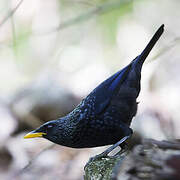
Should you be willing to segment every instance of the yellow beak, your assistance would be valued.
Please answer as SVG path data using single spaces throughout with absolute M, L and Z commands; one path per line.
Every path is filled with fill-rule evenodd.
M 41 137 L 44 135 L 46 135 L 46 133 L 40 132 L 35 133 L 35 131 L 34 133 L 33 131 L 29 133 L 24 136 L 25 140 L 26 138 L 30 138 Z

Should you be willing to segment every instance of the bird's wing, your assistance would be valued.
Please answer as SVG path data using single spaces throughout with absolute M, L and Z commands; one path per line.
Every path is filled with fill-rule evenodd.
M 95 115 L 96 115 L 103 112 L 109 104 L 112 97 L 115 93 L 120 87 L 122 83 L 125 79 L 127 75 L 130 70 L 131 66 L 131 62 L 129 65 L 124 68 L 120 71 L 119 71 L 106 80 L 102 83 L 95 89 L 94 90 L 90 95 L 95 97 L 94 106 L 94 111 Z
M 164 25 L 161 25 L 159 29 L 156 32 L 147 45 L 140 55 L 135 58 L 131 63 L 124 68 L 113 75 L 108 79 L 106 80 L 95 89 L 92 93 L 95 97 L 95 105 L 94 103 L 95 110 L 95 114 L 98 114 L 105 110 L 105 109 L 108 105 L 109 104 L 112 97 L 113 96 L 116 94 L 117 90 L 119 90 L 120 86 L 127 76 L 131 68 L 132 69 L 136 70 L 137 74 L 140 74 L 142 66 L 146 58 L 158 40 L 162 34 L 164 30 Z M 129 78 L 129 80 L 131 84 L 131 80 Z M 140 81 L 140 78 L 137 80 Z M 136 80 L 136 77 L 132 77 L 135 78 Z M 139 89 L 138 92 L 140 91 Z

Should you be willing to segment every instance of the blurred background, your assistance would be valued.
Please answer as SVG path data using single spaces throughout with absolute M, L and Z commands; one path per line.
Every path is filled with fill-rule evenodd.
M 103 151 L 106 147 L 78 150 L 55 145 L 47 140 L 38 138 L 25 140 L 23 136 L 29 131 L 49 120 L 55 119 L 69 112 L 92 90 L 101 82 L 127 64 L 138 55 L 161 24 L 165 23 L 165 32 L 147 59 L 142 71 L 141 92 L 138 99 L 139 105 L 137 116 L 133 120 L 132 127 L 140 136 L 159 140 L 180 138 L 180 57 L 180 10 L 180 0 L 90 0 L 0 0 L 0 105 L 0 179 L 8 179 L 29 180 L 33 179 L 54 180 L 83 180 L 83 167 L 90 157 Z

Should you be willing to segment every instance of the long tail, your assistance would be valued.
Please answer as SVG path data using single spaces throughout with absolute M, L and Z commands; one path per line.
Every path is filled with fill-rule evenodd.
M 141 69 L 144 62 L 146 58 L 152 49 L 155 44 L 158 40 L 162 34 L 164 30 L 164 25 L 161 25 L 150 41 L 141 54 L 137 57 L 128 65 L 121 70 L 116 73 L 103 82 L 90 93 L 90 97 L 91 96 L 97 97 L 95 99 L 94 106 L 95 108 L 94 113 L 97 114 L 103 111 L 108 105 L 112 97 L 115 93 L 116 90 L 119 89 L 119 88 L 124 81 L 130 81 L 128 82 L 132 85 L 131 86 L 137 87 L 137 97 L 140 91 L 140 76 L 137 77 L 139 78 L 136 78 L 136 74 L 140 73 L 139 74 L 141 73 Z M 128 79 L 127 80 L 127 75 L 130 78 Z M 135 74 L 133 72 L 137 73 Z M 134 83 L 133 85 L 131 84 Z
M 164 24 L 162 24 L 151 39 L 141 54 L 134 60 L 135 64 L 137 64 L 139 67 L 141 71 L 141 69 L 143 64 L 146 58 L 149 54 L 152 49 L 163 33 L 164 31 Z

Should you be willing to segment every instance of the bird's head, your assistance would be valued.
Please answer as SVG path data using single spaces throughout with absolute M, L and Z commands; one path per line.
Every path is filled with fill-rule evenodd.
M 38 128 L 25 135 L 24 138 L 31 138 L 42 137 L 47 139 L 53 142 L 56 142 L 56 140 L 58 137 L 58 121 L 56 120 L 52 120 L 54 121 L 50 121 L 42 125 Z

